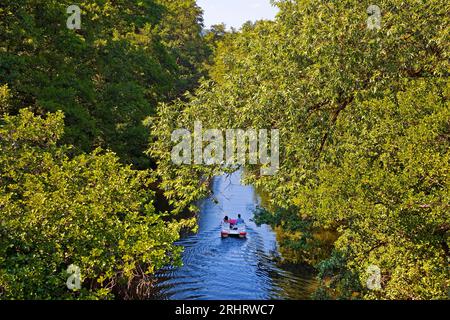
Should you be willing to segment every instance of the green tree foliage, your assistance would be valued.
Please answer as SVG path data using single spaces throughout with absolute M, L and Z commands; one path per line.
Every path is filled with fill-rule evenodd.
M 0 114 L 2 114 L 8 112 L 9 107 L 10 91 L 7 85 L 4 85 L 0 86 Z
M 0 136 L 0 299 L 92 299 L 118 297 L 125 297 L 131 289 L 126 286 L 136 280 L 145 281 L 139 286 L 149 288 L 150 281 L 145 287 L 146 277 L 156 270 L 169 263 L 178 264 L 180 248 L 173 244 L 179 237 L 180 228 L 189 224 L 189 221 L 174 222 L 163 214 L 156 212 L 153 203 L 155 194 L 147 188 L 152 181 L 146 171 L 136 171 L 119 163 L 119 158 L 112 153 L 96 150 L 89 154 L 71 156 L 69 147 L 56 145 L 64 132 L 63 112 L 48 113 L 46 117 L 37 117 L 27 109 L 22 109 L 17 116 L 6 115 L 1 119 Z M 66 271 L 70 264 L 76 264 L 81 269 L 82 289 L 74 292 L 66 288 L 66 281 L 69 276 Z
M 178 100 L 171 104 L 161 104 L 158 106 L 157 117 L 148 118 L 145 123 L 150 129 L 152 136 L 150 147 L 147 153 L 155 162 L 157 169 L 153 172 L 154 176 L 159 182 L 159 187 L 163 192 L 164 196 L 168 201 L 172 209 L 172 213 L 179 214 L 183 212 L 187 209 L 191 211 L 196 211 L 194 203 L 209 193 L 209 179 L 220 171 L 215 168 L 201 165 L 187 166 L 177 166 L 172 162 L 171 155 L 171 151 L 173 144 L 171 138 L 171 134 L 174 129 L 181 128 L 185 128 L 190 129 L 193 133 L 193 118 L 190 118 L 183 101 Z M 186 95 L 186 100 L 193 101 L 191 95 Z
M 25 105 L 40 113 L 63 110 L 67 128 L 63 141 L 76 146 L 81 151 L 90 151 L 99 146 L 112 149 L 127 163 L 133 163 L 139 168 L 149 167 L 149 159 L 142 154 L 148 141 L 148 133 L 141 121 L 154 112 L 156 104 L 161 101 L 168 101 L 184 92 L 187 83 L 193 83 L 198 76 L 196 68 L 204 55 L 198 52 L 202 47 L 200 11 L 193 1 L 155 1 L 151 0 L 137 1 L 124 0 L 116 1 L 82 1 L 77 3 L 81 9 L 81 30 L 70 30 L 66 28 L 66 21 L 69 16 L 65 11 L 72 1 L 59 1 L 9 0 L 3 1 L 0 10 L 0 84 L 8 84 L 14 95 L 9 112 L 16 114 L 21 107 Z
M 337 1 L 298 0 L 277 2 L 281 12 L 274 23 L 267 21 L 245 26 L 240 33 L 228 34 L 217 47 L 214 66 L 210 70 L 211 80 L 203 82 L 188 101 L 161 106 L 153 124 L 154 133 L 158 142 L 150 147 L 150 152 L 157 158 L 161 169 L 159 173 L 168 194 L 185 206 L 186 190 L 194 190 L 199 177 L 219 172 L 221 168 L 176 167 L 170 161 L 170 132 L 176 128 L 192 128 L 193 120 L 200 120 L 206 128 L 276 128 L 280 130 L 280 169 L 276 176 L 259 176 L 258 166 L 246 166 L 246 180 L 270 197 L 270 207 L 273 211 L 286 210 L 293 212 L 276 215 L 272 221 L 286 233 L 287 244 L 293 249 L 320 248 L 320 230 L 337 234 L 333 252 L 305 255 L 308 261 L 322 262 L 319 268 L 323 277 L 322 297 L 342 297 L 424 299 L 447 297 L 449 282 L 449 152 L 450 140 L 449 87 L 450 5 L 438 0 L 418 1 L 382 0 L 377 3 L 382 12 L 381 30 L 367 29 L 367 7 L 372 3 L 353 0 Z M 379 265 L 382 273 L 382 291 L 371 291 L 366 288 L 367 268 L 371 265 Z M 181 176 L 188 178 L 183 185 Z
M 195 0 L 157 0 L 156 2 L 162 5 L 165 9 L 158 27 L 158 34 L 162 37 L 162 41 L 170 51 L 176 59 L 176 62 L 179 69 L 179 75 L 177 79 L 177 87 L 178 91 L 183 92 L 194 89 L 200 77 L 205 75 L 203 64 L 207 58 L 211 55 L 211 51 L 202 35 L 204 26 L 203 21 L 202 9 L 197 5 Z
M 180 228 L 193 228 L 191 220 L 172 221 L 173 217 L 157 212 L 154 207 L 155 197 L 152 191 L 157 184 L 148 171 L 136 171 L 120 163 L 133 164 L 135 168 L 146 169 L 152 161 L 142 153 L 147 146 L 149 133 L 142 121 L 154 112 L 158 103 L 180 97 L 184 91 L 195 86 L 202 73 L 202 62 L 210 53 L 201 35 L 202 26 L 201 11 L 193 1 L 133 0 L 107 0 L 83 1 L 76 3 L 81 9 L 81 30 L 69 30 L 66 26 L 70 1 L 7 0 L 2 2 L 0 11 L 0 298 L 17 299 L 140 297 L 146 295 L 135 288 L 151 289 L 153 271 L 167 264 L 178 264 L 180 248 L 173 245 L 179 237 Z M 66 288 L 67 268 L 71 264 L 79 265 L 83 279 L 81 291 L 71 292 Z M 99 147 L 113 151 L 104 152 Z
M 317 171 L 317 180 L 302 189 L 297 200 L 300 212 L 310 212 L 320 218 L 320 225 L 338 229 L 340 236 L 335 247 L 348 259 L 347 268 L 359 274 L 363 284 L 367 278 L 366 269 L 371 264 L 379 266 L 383 272 L 383 293 L 369 293 L 368 297 L 382 297 L 398 299 L 445 298 L 448 290 L 448 273 L 450 216 L 449 212 L 449 164 L 450 160 L 449 143 L 450 132 L 449 81 L 431 81 L 422 79 L 408 82 L 406 90 L 393 94 L 386 94 L 385 98 L 356 103 L 350 111 L 345 111 L 337 122 L 333 140 L 333 147 L 325 152 L 328 158 Z
M 211 67 L 214 63 L 215 53 L 219 43 L 230 33 L 226 29 L 226 25 L 223 23 L 219 24 L 212 25 L 209 29 L 204 30 L 204 40 L 208 48 L 210 54 L 205 64 L 205 68 L 208 75 L 211 71 Z
M 226 25 L 223 23 L 219 24 L 212 25 L 209 29 L 208 28 L 205 32 L 205 38 L 208 44 L 213 45 L 215 45 L 223 39 L 228 32 L 226 30 Z

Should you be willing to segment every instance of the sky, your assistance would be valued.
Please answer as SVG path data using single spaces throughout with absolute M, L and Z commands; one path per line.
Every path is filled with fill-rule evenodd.
M 276 7 L 271 6 L 270 0 L 197 0 L 197 4 L 204 10 L 204 23 L 206 28 L 208 28 L 214 24 L 225 23 L 228 29 L 231 27 L 240 28 L 242 24 L 249 20 L 254 22 L 254 21 L 262 19 L 268 19 L 273 20 L 278 10 Z

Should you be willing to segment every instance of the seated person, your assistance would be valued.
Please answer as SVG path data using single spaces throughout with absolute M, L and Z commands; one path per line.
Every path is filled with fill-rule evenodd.
M 225 216 L 222 222 L 222 226 L 226 227 L 224 228 L 229 228 L 230 226 L 230 221 L 228 217 L 229 216 Z
M 244 224 L 245 223 L 244 219 L 241 218 L 241 214 L 238 214 L 237 224 Z

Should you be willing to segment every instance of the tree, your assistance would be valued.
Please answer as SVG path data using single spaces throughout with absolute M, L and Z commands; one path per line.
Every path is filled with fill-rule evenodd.
M 177 167 L 170 163 L 170 131 L 179 127 L 189 128 L 194 119 L 211 128 L 276 128 L 280 130 L 280 169 L 276 176 L 259 176 L 259 166 L 246 166 L 246 181 L 270 196 L 269 209 L 275 213 L 275 225 L 282 228 L 289 246 L 302 252 L 305 248 L 321 250 L 305 256 L 311 261 L 320 265 L 321 275 L 335 272 L 332 283 L 322 282 L 327 296 L 415 299 L 446 298 L 448 289 L 449 229 L 448 205 L 449 169 L 448 77 L 449 73 L 449 5 L 440 1 L 380 1 L 378 5 L 382 11 L 381 29 L 367 29 L 367 4 L 356 1 L 277 1 L 280 11 L 275 22 L 263 21 L 225 38 L 218 46 L 209 81 L 204 81 L 189 101 L 175 103 L 160 109 L 164 117 L 155 118 L 155 128 L 161 120 L 165 125 L 155 132 L 159 149 L 153 152 L 164 170 L 173 172 L 162 181 L 168 188 L 165 192 L 181 199 L 188 186 L 176 187 L 178 171 L 192 179 L 219 172 L 221 168 L 200 171 L 197 167 Z M 382 290 L 377 292 L 366 289 L 367 267 L 376 263 L 382 271 Z M 336 235 L 333 247 L 325 256 L 320 243 L 320 230 Z M 290 214 L 276 214 L 281 210 Z
M 138 288 L 145 289 L 132 296 L 142 298 L 152 290 L 152 273 L 166 264 L 178 265 L 181 248 L 173 244 L 179 237 L 179 229 L 190 224 L 188 220 L 172 221 L 166 214 L 157 212 L 153 206 L 154 194 L 148 187 L 152 181 L 146 171 L 134 171 L 128 166 L 121 165 L 116 155 L 98 149 L 91 153 L 71 156 L 70 147 L 56 145 L 64 132 L 63 112 L 49 113 L 44 117 L 35 116 L 27 109 L 23 109 L 15 116 L 5 115 L 1 120 L 0 133 L 0 299 L 89 299 L 122 298 L 132 295 L 132 291 Z M 82 290 L 72 291 L 66 288 L 66 281 L 69 276 L 66 271 L 72 263 L 81 269 Z
M 193 90 L 197 85 L 200 78 L 205 75 L 203 64 L 211 54 L 211 52 L 206 44 L 202 34 L 203 28 L 203 10 L 197 5 L 195 0 L 157 0 L 165 9 L 161 21 L 158 25 L 158 34 L 162 37 L 162 41 L 169 49 L 176 59 L 177 66 L 179 67 L 179 76 L 177 79 L 177 91 L 180 93 Z
M 0 84 L 7 84 L 14 94 L 9 111 L 15 115 L 24 104 L 40 114 L 62 110 L 65 115 L 66 130 L 63 138 L 66 143 L 74 145 L 79 151 L 89 152 L 98 147 L 108 148 L 116 152 L 124 163 L 133 163 L 137 168 L 148 168 L 151 161 L 143 155 L 148 140 L 148 133 L 141 123 L 148 116 L 153 114 L 157 103 L 178 97 L 187 89 L 193 87 L 200 73 L 198 69 L 204 56 L 201 35 L 201 12 L 193 1 L 83 1 L 78 4 L 81 9 L 81 30 L 70 30 L 66 28 L 67 7 L 73 3 L 69 1 L 48 1 L 20 0 L 5 2 L 0 10 Z

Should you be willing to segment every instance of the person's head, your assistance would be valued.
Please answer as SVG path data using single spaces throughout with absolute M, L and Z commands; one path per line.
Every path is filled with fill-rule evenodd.
M 228 216 L 225 216 L 224 219 L 224 221 L 228 221 Z
M 238 214 L 238 218 L 241 218 L 241 214 Z

